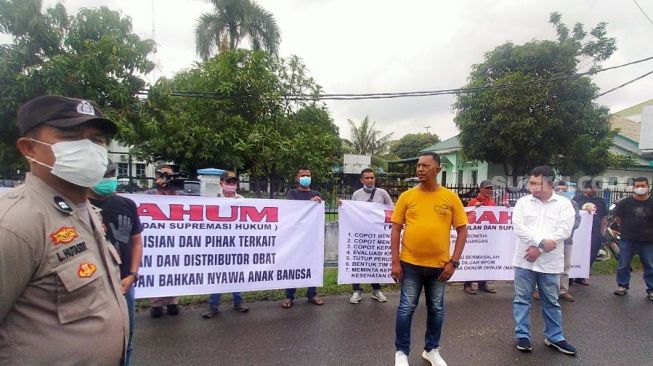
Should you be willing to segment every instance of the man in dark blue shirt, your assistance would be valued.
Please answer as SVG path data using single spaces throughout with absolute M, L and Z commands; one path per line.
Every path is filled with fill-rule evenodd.
M 89 193 L 89 200 L 95 207 L 99 208 L 105 228 L 107 240 L 116 247 L 122 261 L 120 265 L 121 287 L 127 303 L 129 319 L 129 335 L 128 346 L 124 366 L 130 365 L 135 319 L 135 296 L 134 285 L 138 280 L 138 271 L 140 267 L 143 247 L 141 234 L 143 230 L 135 202 L 130 199 L 114 194 L 117 186 L 116 165 L 110 160 L 103 180 L 94 186 Z
M 597 196 L 598 187 L 595 186 L 593 181 L 585 181 L 583 185 L 584 189 L 582 195 L 574 197 L 574 199 L 578 205 L 579 209 L 593 212 L 593 221 L 591 237 L 590 268 L 596 259 L 601 248 L 606 225 L 607 225 L 607 216 L 608 210 L 607 205 L 604 199 Z M 575 279 L 576 283 L 587 286 L 589 284 L 587 279 Z
M 287 199 L 292 200 L 309 200 L 317 202 L 321 202 L 320 193 L 310 189 L 311 179 L 311 173 L 309 168 L 302 167 L 297 170 L 296 177 L 297 188 L 290 190 L 287 195 Z M 324 301 L 317 295 L 316 287 L 309 287 L 306 294 L 308 301 L 316 305 L 323 305 Z M 282 307 L 288 309 L 292 307 L 295 296 L 296 288 L 285 289 L 286 297 L 282 302 Z

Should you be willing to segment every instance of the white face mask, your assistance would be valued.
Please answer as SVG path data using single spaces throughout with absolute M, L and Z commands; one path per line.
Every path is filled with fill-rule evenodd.
M 66 181 L 79 186 L 91 188 L 101 181 L 103 177 L 108 164 L 107 149 L 87 139 L 71 141 L 64 141 L 53 144 L 49 144 L 35 139 L 31 139 L 32 141 L 46 145 L 51 146 L 55 159 L 54 166 L 50 166 L 30 158 L 27 158 L 36 163 L 51 169 L 52 174 Z
M 647 188 L 639 187 L 634 189 L 634 193 L 637 195 L 646 195 L 648 193 L 648 189 Z

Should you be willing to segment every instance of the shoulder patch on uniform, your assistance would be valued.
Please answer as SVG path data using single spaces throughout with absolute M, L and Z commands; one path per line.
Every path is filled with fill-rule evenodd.
M 78 271 L 78 276 L 82 278 L 86 278 L 90 277 L 95 273 L 97 268 L 94 264 L 85 262 L 81 264 L 80 265 Z
M 54 198 L 54 202 L 56 203 L 58 208 L 62 211 L 69 213 L 73 212 L 72 208 L 68 205 L 68 204 L 62 197 L 56 196 Z
M 51 238 L 54 245 L 67 244 L 71 243 L 74 240 L 79 237 L 74 227 L 61 227 L 54 232 L 50 234 L 50 238 Z

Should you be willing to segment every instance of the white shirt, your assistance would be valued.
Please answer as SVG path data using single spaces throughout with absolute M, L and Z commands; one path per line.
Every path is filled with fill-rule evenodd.
M 570 237 L 575 219 L 575 210 L 569 200 L 554 193 L 547 202 L 543 202 L 531 195 L 526 196 L 519 199 L 513 211 L 512 219 L 514 230 L 519 239 L 514 255 L 513 266 L 532 270 L 543 273 L 561 273 L 564 269 L 564 240 Z M 537 247 L 543 239 L 550 239 L 556 242 L 556 248 L 549 252 L 543 251 L 535 262 L 529 262 L 524 257 L 529 246 Z
M 372 198 L 372 202 L 379 203 L 391 206 L 395 206 L 389 194 L 385 190 L 380 188 L 376 188 L 375 196 Z M 368 201 L 372 193 L 365 192 L 363 187 L 352 194 L 352 200 L 357 201 Z

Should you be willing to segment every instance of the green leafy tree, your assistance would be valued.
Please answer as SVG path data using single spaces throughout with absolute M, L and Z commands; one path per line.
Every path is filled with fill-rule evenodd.
M 250 0 L 210 0 L 214 7 L 212 12 L 201 14 L 195 29 L 196 37 L 196 52 L 205 61 L 214 54 L 237 49 L 241 39 L 247 38 L 253 50 L 264 50 L 274 55 L 278 54 L 278 48 L 280 41 L 280 32 L 273 15 L 255 2 Z
M 161 79 L 151 90 L 142 110 L 142 122 L 132 140 L 140 155 L 151 160 L 173 161 L 189 172 L 205 167 L 233 168 L 250 174 L 254 181 L 263 180 L 277 188 L 269 193 L 273 198 L 291 177 L 298 166 L 309 165 L 318 179 L 327 179 L 340 154 L 341 146 L 337 128 L 331 119 L 326 108 L 315 100 L 292 102 L 285 97 L 291 89 L 313 90 L 318 88 L 308 75 L 300 76 L 299 70 L 306 70 L 300 62 L 277 62 L 274 57 L 264 52 L 243 50 L 225 52 L 169 79 Z M 196 97 L 182 97 L 174 95 L 186 92 Z M 255 190 L 262 196 L 262 187 L 256 185 Z M 146 143 L 136 144 L 140 140 Z
M 138 105 L 137 92 L 146 85 L 142 77 L 155 67 L 147 58 L 154 50 L 154 42 L 141 39 L 132 32 L 131 20 L 105 7 L 97 9 L 81 9 L 77 15 L 69 17 L 64 6 L 59 4 L 42 12 L 41 0 L 0 0 L 0 32 L 12 36 L 12 43 L 0 46 L 0 155 L 0 174 L 10 174 L 19 169 L 24 171 L 25 165 L 15 146 L 18 133 L 15 123 L 16 113 L 21 104 L 39 95 L 54 94 L 90 99 L 98 102 L 104 113 L 117 122 L 120 128 L 119 139 L 128 134 L 137 116 L 134 106 Z
M 369 118 L 367 115 L 358 126 L 352 119 L 348 119 L 348 123 L 350 124 L 351 138 L 351 144 L 355 153 L 363 155 L 376 155 L 385 153 L 390 145 L 392 133 L 381 136 L 381 132 L 375 128 L 375 122 L 370 122 Z
M 610 143 L 615 132 L 610 129 L 608 109 L 593 102 L 598 94 L 598 88 L 589 77 L 576 75 L 581 68 L 600 69 L 600 62 L 608 58 L 616 50 L 615 39 L 606 37 L 605 22 L 598 25 L 587 34 L 581 24 L 576 24 L 570 32 L 568 27 L 560 22 L 560 15 L 554 12 L 549 19 L 559 33 L 556 41 L 544 41 L 534 40 L 522 45 L 515 45 L 508 42 L 487 53 L 484 62 L 473 66 L 466 88 L 480 88 L 513 84 L 508 88 L 489 88 L 458 95 L 454 107 L 456 114 L 454 121 L 460 130 L 460 139 L 466 158 L 503 164 L 505 173 L 515 180 L 534 166 L 545 164 L 554 164 L 569 174 L 580 169 L 589 172 L 601 171 L 607 167 Z
M 416 134 L 407 134 L 400 139 L 392 143 L 390 148 L 390 152 L 395 154 L 401 158 L 409 158 L 418 156 L 421 150 L 439 142 L 440 140 L 437 135 L 429 133 L 418 133 Z

